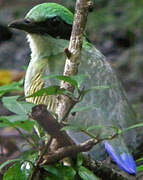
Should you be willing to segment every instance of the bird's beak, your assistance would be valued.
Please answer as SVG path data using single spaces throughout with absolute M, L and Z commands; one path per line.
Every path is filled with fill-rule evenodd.
M 29 23 L 24 19 L 19 19 L 21 20 L 17 20 L 12 22 L 8 25 L 8 27 L 16 29 L 23 30 L 27 32 L 29 32 L 31 29 L 31 23 Z

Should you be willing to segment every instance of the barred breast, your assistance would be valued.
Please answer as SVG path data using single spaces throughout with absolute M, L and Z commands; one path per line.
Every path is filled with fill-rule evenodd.
M 47 106 L 47 109 L 53 112 L 55 108 L 56 104 L 56 100 L 55 96 L 49 95 L 51 96 L 44 95 L 43 96 L 39 96 L 27 98 L 26 99 L 27 102 L 33 103 L 38 105 L 39 104 L 43 104 Z M 37 73 L 35 77 L 32 80 L 32 82 L 27 95 L 29 96 L 41 89 L 45 87 L 45 82 L 42 78 L 42 74 L 38 73 Z

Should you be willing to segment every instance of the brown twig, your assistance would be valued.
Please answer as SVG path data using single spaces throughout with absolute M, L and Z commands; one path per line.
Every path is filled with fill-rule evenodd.
M 47 106 L 43 105 L 38 105 L 32 108 L 31 118 L 37 121 L 40 125 L 51 137 L 56 139 L 59 145 L 59 147 L 62 147 L 72 145 L 74 144 L 71 139 L 67 134 L 65 131 L 61 131 L 61 129 L 63 126 L 57 122 L 57 121 L 47 109 Z
M 65 53 L 67 56 L 67 57 L 63 74 L 66 76 L 72 76 L 77 74 L 78 72 L 78 65 L 80 64 L 80 60 L 82 45 L 84 31 L 87 19 L 88 13 L 88 12 L 91 8 L 92 1 L 88 0 L 77 0 L 76 4 L 74 20 L 72 32 L 68 49 L 65 49 Z M 70 99 L 68 97 L 64 96 L 59 96 L 58 99 L 57 107 L 56 112 L 57 113 L 60 120 L 63 118 L 70 108 L 72 103 Z M 61 84 L 61 88 L 63 88 L 67 90 L 72 92 L 74 91 L 74 87 L 70 84 L 66 82 L 62 81 Z
M 110 136 L 103 139 L 91 139 L 85 142 L 78 145 L 75 145 L 74 143 L 65 131 L 61 131 L 62 125 L 58 123 L 56 119 L 50 114 L 45 105 L 38 105 L 34 107 L 33 106 L 32 111 L 31 118 L 37 121 L 40 125 L 51 137 L 56 139 L 58 143 L 58 149 L 49 152 L 43 151 L 41 158 L 42 160 L 42 156 L 46 153 L 48 153 L 46 156 L 46 161 L 44 157 L 44 163 L 42 161 L 42 164 L 48 163 L 48 164 L 53 163 L 55 163 L 62 159 L 66 157 L 73 157 L 77 155 L 77 153 L 81 152 L 85 152 L 90 150 L 93 146 L 105 140 L 109 140 L 113 139 L 116 135 Z M 48 147 L 45 148 L 48 149 Z M 39 165 L 39 160 L 38 163 Z
M 58 123 L 54 117 L 48 112 L 46 106 L 44 105 L 37 105 L 32 109 L 32 113 L 31 117 L 39 123 L 40 125 L 50 136 L 55 138 L 58 142 L 60 148 L 54 150 L 49 152 L 46 150 L 49 148 L 49 144 L 43 148 L 37 160 L 36 161 L 34 169 L 32 174 L 29 180 L 33 180 L 33 178 L 37 177 L 39 173 L 40 169 L 40 167 L 46 164 L 56 163 L 66 157 L 76 157 L 76 155 L 80 152 L 86 152 L 88 151 L 94 146 L 102 141 L 106 140 L 110 140 L 114 138 L 117 134 L 107 137 L 103 139 L 91 139 L 85 142 L 78 145 L 75 145 L 71 140 L 66 133 L 66 132 L 61 131 L 62 125 Z M 129 180 L 129 179 L 125 177 L 119 172 L 115 170 L 114 169 L 111 164 L 107 165 L 103 163 L 98 163 L 97 161 L 93 161 L 88 158 L 84 157 L 84 165 L 92 169 L 95 174 L 106 178 L 105 174 L 110 174 L 111 178 L 109 179 L 113 179 L 118 176 L 117 180 L 123 178 L 123 180 Z
M 52 138 L 50 138 L 49 141 L 43 149 L 43 150 L 38 153 L 40 153 L 36 161 L 32 172 L 28 180 L 34 180 L 35 179 L 35 175 L 36 177 L 39 172 L 39 168 L 40 164 L 43 159 L 43 157 L 47 151 L 47 149 L 48 149 L 50 144 L 52 140 Z
M 67 157 L 76 157 L 78 153 L 82 152 L 86 152 L 90 150 L 97 142 L 97 141 L 92 139 L 87 141 L 83 143 L 82 143 L 79 145 L 74 145 L 60 148 L 57 150 L 51 153 L 49 153 L 43 157 L 44 159 L 44 160 L 41 164 L 41 165 L 55 163 Z

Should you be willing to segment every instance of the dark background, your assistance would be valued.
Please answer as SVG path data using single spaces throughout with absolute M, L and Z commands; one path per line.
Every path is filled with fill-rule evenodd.
M 94 10 L 89 14 L 87 26 L 87 33 L 90 40 L 107 58 L 111 63 L 117 71 L 118 75 L 124 86 L 128 94 L 129 100 L 132 104 L 136 105 L 143 102 L 143 90 L 142 92 L 143 82 L 142 78 L 143 76 L 143 52 L 142 48 L 143 20 L 143 12 L 142 10 L 143 0 L 138 1 L 134 0 L 130 1 L 131 0 L 115 0 L 117 1 L 111 0 L 110 1 L 104 0 L 94 0 Z M 25 34 L 22 32 L 10 30 L 11 31 L 10 35 L 4 28 L 0 27 L 0 69 L 14 69 L 23 70 L 25 65 L 27 65 L 29 58 L 30 53 L 28 45 L 26 41 Z M 7 26 L 12 20 L 24 17 L 25 14 L 35 5 L 44 2 L 58 2 L 69 8 L 73 13 L 74 11 L 75 0 L 56 0 L 49 1 L 37 0 L 30 1 L 28 0 L 0 0 L 0 25 L 4 25 Z

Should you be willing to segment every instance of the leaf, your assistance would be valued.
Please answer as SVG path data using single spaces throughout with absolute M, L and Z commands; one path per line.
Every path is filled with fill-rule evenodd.
M 67 180 L 65 179 L 69 180 L 73 180 L 74 176 L 76 175 L 76 171 L 71 167 L 65 166 L 61 165 L 63 166 L 58 166 L 56 167 L 51 165 L 47 165 L 42 167 L 44 168 L 44 169 L 49 172 L 55 176 L 54 179 L 56 180 L 60 180 L 62 179 L 65 180 L 63 179 Z
M 35 124 L 35 122 L 30 120 L 29 119 L 27 115 L 14 115 L 10 116 L 4 116 L 0 117 L 0 127 L 5 127 L 9 126 L 10 127 L 21 128 L 25 130 L 26 131 L 31 132 Z
M 32 150 L 28 149 L 28 150 L 24 152 L 21 154 L 21 158 L 25 160 L 25 161 L 29 161 L 33 164 L 34 164 L 38 156 L 38 151 L 37 153 L 38 149 L 33 149 L 35 150 L 30 149 Z
M 16 100 L 20 97 L 18 96 L 10 96 L 8 97 L 4 97 L 3 96 L 2 101 L 5 107 L 9 109 L 10 111 L 20 115 L 26 115 L 31 112 L 32 107 L 36 106 L 34 104 L 23 101 L 20 101 Z
M 138 167 L 137 165 L 137 172 L 142 172 L 143 170 L 143 165 L 139 165 Z
M 80 166 L 78 170 L 78 173 L 81 178 L 81 179 L 86 180 L 98 180 L 100 179 L 96 177 L 93 173 L 94 172 L 92 172 L 88 169 L 82 166 Z
M 63 175 L 62 174 L 57 167 L 51 165 L 50 165 L 43 166 L 44 169 L 49 172 L 55 176 L 55 180 L 59 180 L 63 179 Z
M 0 97 L 2 97 L 5 93 L 6 92 L 0 92 Z
M 6 93 L 14 91 L 23 91 L 23 88 L 19 86 L 21 86 L 21 82 L 14 82 L 8 85 L 6 85 L 0 86 L 0 96 L 4 95 Z
M 60 173 L 62 173 L 65 180 L 73 180 L 74 176 L 76 175 L 76 171 L 71 167 L 65 166 L 60 166 L 62 167 L 58 167 Z
M 68 126 L 64 126 L 64 127 L 60 129 L 63 131 L 73 130 L 74 131 L 82 131 L 80 130 L 85 128 L 86 127 L 75 125 L 66 125 Z
M 143 126 L 143 123 L 140 123 L 133 125 L 123 130 L 120 130 L 118 134 L 121 134 L 134 128 L 141 127 Z
M 48 177 L 47 177 L 42 180 L 54 180 L 52 178 Z
M 43 88 L 39 90 L 31 95 L 25 98 L 35 97 L 37 96 L 50 95 L 60 95 L 64 94 L 65 90 L 66 89 L 61 89 L 60 86 L 51 86 L 47 88 Z
M 85 94 L 91 91 L 96 90 L 104 90 L 108 89 L 115 88 L 115 85 L 109 85 L 111 86 L 105 85 L 101 86 L 94 86 L 90 88 L 85 90 L 84 93 Z
M 86 131 L 90 131 L 94 130 L 98 128 L 103 128 L 105 126 L 96 125 L 92 125 L 94 126 L 91 126 L 87 128 L 86 127 Z
M 23 163 L 19 162 L 15 164 L 7 170 L 8 171 L 4 174 L 3 179 L 4 180 L 28 180 L 29 175 L 31 174 L 32 168 L 33 168 L 29 162 L 25 162 Z
M 96 108 L 97 105 L 95 104 L 93 104 L 91 105 L 86 106 L 75 108 L 74 107 L 71 111 L 71 113 L 77 112 L 81 112 L 91 110 L 91 109 Z
M 69 83 L 73 86 L 77 88 L 78 88 L 78 86 L 77 81 L 72 78 L 72 77 L 61 75 L 51 75 L 47 76 L 44 76 L 44 80 L 45 79 L 49 78 L 47 79 L 51 78 L 55 79 L 62 80 Z
M 22 163 L 24 164 L 22 164 L 20 169 L 22 173 L 25 177 L 26 179 L 30 179 L 28 178 L 31 173 L 32 173 L 33 167 L 33 166 L 30 162 L 26 161 L 24 162 Z
M 140 158 L 135 161 L 138 162 L 143 161 L 143 158 Z
M 78 153 L 77 158 L 77 163 L 76 164 L 78 168 L 82 165 L 83 161 L 83 157 L 82 153 Z
M 17 162 L 22 160 L 20 159 L 11 159 L 13 160 L 9 160 L 0 165 L 0 171 L 6 166 L 12 163 Z
M 78 74 L 80 75 L 70 76 L 72 77 L 61 75 L 52 75 L 44 76 L 43 78 L 45 81 L 48 77 L 48 79 L 53 78 L 53 79 L 62 80 L 69 83 L 73 86 L 77 88 L 78 90 L 80 87 L 80 86 L 86 77 L 90 77 L 89 76 L 88 74 Z
M 109 85 L 105 85 L 101 86 L 94 86 L 89 89 L 92 90 L 102 90 L 114 88 L 116 86 L 112 85 L 108 86 Z
M 78 84 L 78 88 L 80 88 L 81 85 L 86 78 L 90 78 L 90 75 L 88 74 L 80 74 L 78 75 L 72 76 L 72 79 L 76 80 L 77 84 Z
M 115 133 L 119 135 L 120 134 L 122 133 L 122 130 L 119 128 L 115 126 L 109 126 L 106 128 L 110 128 L 114 129 Z

